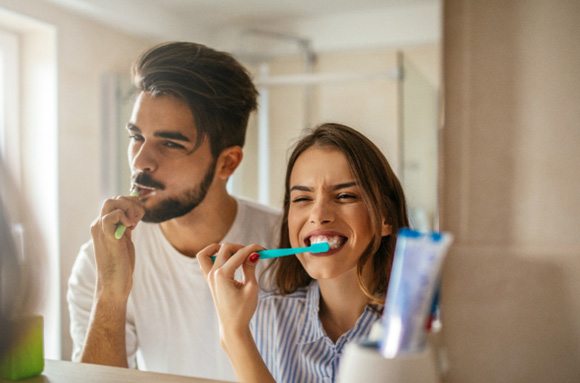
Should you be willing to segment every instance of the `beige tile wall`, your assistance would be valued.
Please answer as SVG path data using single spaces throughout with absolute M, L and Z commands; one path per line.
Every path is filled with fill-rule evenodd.
M 383 152 L 397 173 L 399 169 L 399 109 L 398 81 L 387 75 L 360 79 L 311 85 L 310 112 L 310 121 L 306 121 L 305 85 L 292 85 L 274 86 L 269 88 L 269 115 L 270 183 L 269 204 L 280 207 L 282 204 L 286 163 L 292 146 L 300 136 L 304 127 L 311 127 L 326 122 L 339 122 L 356 128 L 373 140 Z M 393 47 L 323 52 L 317 52 L 317 61 L 312 71 L 316 74 L 357 74 L 362 75 L 388 73 L 397 67 L 397 49 Z M 258 180 L 257 128 L 254 118 L 249 125 L 245 149 L 245 158 L 235 175 L 236 193 L 252 199 L 258 199 L 258 183 L 264 180 Z M 421 72 L 435 88 L 439 86 L 440 56 L 440 45 L 433 43 L 402 47 L 400 50 Z M 285 56 L 269 61 L 269 72 L 271 76 L 304 74 L 304 63 L 301 57 Z M 258 69 L 249 64 L 258 79 Z M 432 183 L 425 187 L 436 188 Z
M 445 266 L 442 308 L 445 341 L 450 365 L 447 382 L 580 382 L 580 39 L 580 1 L 449 0 L 444 2 L 444 54 L 445 120 L 442 139 L 443 161 L 442 228 L 455 233 L 456 243 Z

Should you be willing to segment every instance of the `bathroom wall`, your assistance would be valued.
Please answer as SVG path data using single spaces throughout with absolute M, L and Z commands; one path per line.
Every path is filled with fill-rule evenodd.
M 261 106 L 268 116 L 268 192 L 262 202 L 281 208 L 283 195 L 285 168 L 291 146 L 306 129 L 325 122 L 339 122 L 356 128 L 372 139 L 387 157 L 395 171 L 400 174 L 400 158 L 401 102 L 399 81 L 406 81 L 397 75 L 399 53 L 424 74 L 426 81 L 435 89 L 439 89 L 440 47 L 439 43 L 426 43 L 397 48 L 389 47 L 366 49 L 346 49 L 316 53 L 317 58 L 311 74 L 324 76 L 329 75 L 338 80 L 311 84 L 292 84 L 264 87 L 268 94 L 268 103 Z M 260 201 L 260 180 L 257 120 L 250 121 L 243 164 L 233 177 L 234 189 L 238 194 Z M 294 55 L 285 55 L 268 61 L 268 79 L 286 75 L 300 75 L 306 73 L 303 57 Z M 436 179 L 428 180 L 421 186 L 430 190 L 436 189 Z M 250 65 L 259 84 L 261 77 L 259 67 Z M 421 114 L 414 104 L 409 107 L 410 113 Z M 433 118 L 432 124 L 434 132 L 438 119 Z
M 447 0 L 444 4 L 444 24 L 443 51 L 445 119 L 443 126 L 442 227 L 455 235 L 456 241 L 444 269 L 442 308 L 444 340 L 449 361 L 448 382 L 458 383 L 576 382 L 580 381 L 580 242 L 580 124 L 580 51 L 578 43 L 580 3 L 575 1 Z
M 31 144 L 22 149 L 27 192 L 36 195 L 55 193 L 56 199 L 48 201 L 36 198 L 27 202 L 31 204 L 55 204 L 54 223 L 49 227 L 41 225 L 36 241 L 41 243 L 43 238 L 55 246 L 46 247 L 37 255 L 48 265 L 44 277 L 51 292 L 56 294 L 56 302 L 51 300 L 51 305 L 57 305 L 58 317 L 48 318 L 50 323 L 57 321 L 57 327 L 48 334 L 50 340 L 46 347 L 50 358 L 70 358 L 71 348 L 68 326 L 69 322 L 65 296 L 67 279 L 80 245 L 89 239 L 89 225 L 98 213 L 102 194 L 101 170 L 102 160 L 101 134 L 102 124 L 101 76 L 108 72 L 128 73 L 130 65 L 137 55 L 151 44 L 150 40 L 139 38 L 60 9 L 46 2 L 30 1 L 0 0 L 0 7 L 3 14 L 4 26 L 19 34 L 22 44 L 35 43 L 38 49 L 49 49 L 48 45 L 40 48 L 36 42 L 43 41 L 42 31 L 30 32 L 25 24 L 6 22 L 10 12 L 38 21 L 54 30 L 53 46 L 55 67 L 41 76 L 54 76 L 55 85 L 50 93 L 36 89 L 39 83 L 29 78 L 22 81 L 28 92 L 36 92 L 36 102 L 30 101 L 30 93 L 23 93 L 21 115 L 24 125 L 23 137 L 28 137 Z M 42 162 L 48 160 L 35 151 L 38 146 L 54 145 L 54 163 L 57 168 L 50 170 L 51 181 L 55 183 L 54 190 L 48 190 L 49 185 L 43 182 Z M 51 114 L 56 121 L 38 120 L 39 102 L 53 107 Z M 23 60 L 34 63 L 34 46 L 23 49 Z M 41 139 L 44 131 L 55 124 L 54 135 L 48 140 Z M 42 223 L 47 222 L 44 218 L 36 216 L 36 220 Z

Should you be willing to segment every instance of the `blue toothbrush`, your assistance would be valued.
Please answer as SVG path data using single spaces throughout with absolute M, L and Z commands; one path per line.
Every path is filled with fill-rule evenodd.
M 268 259 L 282 257 L 306 252 L 315 253 L 321 253 L 326 252 L 330 250 L 330 245 L 326 242 L 320 242 L 307 247 L 291 248 L 269 249 L 263 250 L 256 252 L 260 255 L 260 259 Z M 216 257 L 215 255 L 210 257 L 213 262 Z

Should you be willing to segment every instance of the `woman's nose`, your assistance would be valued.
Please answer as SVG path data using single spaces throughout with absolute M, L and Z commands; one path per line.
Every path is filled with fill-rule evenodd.
M 323 200 L 321 201 L 317 201 L 313 204 L 312 209 L 310 213 L 310 222 L 314 224 L 323 224 L 330 223 L 334 221 L 334 214 L 333 210 L 328 202 Z

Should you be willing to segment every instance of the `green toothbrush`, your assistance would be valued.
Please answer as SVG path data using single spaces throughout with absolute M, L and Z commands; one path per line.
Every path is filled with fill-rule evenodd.
M 118 240 L 120 240 L 124 234 L 126 230 L 126 226 L 121 223 L 119 223 L 116 228 L 114 235 L 114 237 Z M 134 197 L 139 195 L 139 193 L 136 189 L 132 189 L 129 195 Z

